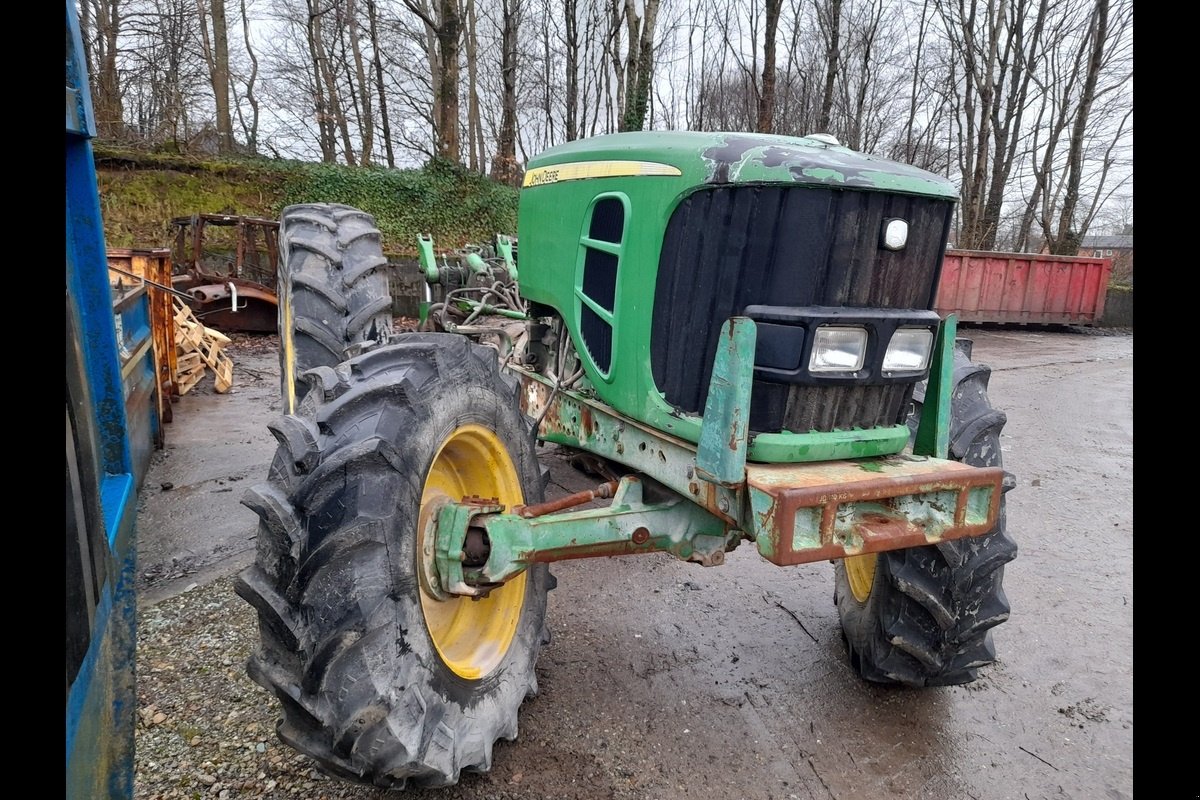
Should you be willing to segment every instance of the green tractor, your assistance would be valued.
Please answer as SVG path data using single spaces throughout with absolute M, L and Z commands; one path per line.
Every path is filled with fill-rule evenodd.
M 505 238 L 438 264 L 427 236 L 420 243 L 432 301 L 420 332 L 394 334 L 379 234 L 370 215 L 348 206 L 313 204 L 284 209 L 280 237 L 281 358 L 286 415 L 271 426 L 279 444 L 268 478 L 243 500 L 259 517 L 256 563 L 241 575 L 236 589 L 260 614 L 261 644 L 247 668 L 282 704 L 279 737 L 336 776 L 385 787 L 452 785 L 464 770 L 488 771 L 497 738 L 516 738 L 518 707 L 537 690 L 535 662 L 548 633 L 544 623 L 551 561 L 660 551 L 710 567 L 745 540 L 780 567 L 831 559 L 836 569 L 835 598 L 851 665 L 867 681 L 916 687 L 965 683 L 996 656 L 989 630 L 1009 616 L 1001 578 L 1017 547 L 1004 530 L 1004 494 L 1013 483 L 1000 464 L 1003 415 L 988 403 L 988 368 L 972 364 L 954 322 L 931 311 L 957 192 L 943 177 L 839 147 L 832 138 L 672 132 L 614 134 L 553 147 L 529 163 L 519 205 L 520 280 L 513 242 Z M 538 440 L 574 449 L 608 480 L 594 489 L 545 503 Z

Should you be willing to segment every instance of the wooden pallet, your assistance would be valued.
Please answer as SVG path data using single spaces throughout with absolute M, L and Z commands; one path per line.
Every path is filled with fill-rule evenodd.
M 213 370 L 215 381 L 215 390 L 219 393 L 226 393 L 233 385 L 233 362 L 222 350 L 231 340 L 220 332 L 205 326 L 197 320 L 189 306 L 174 297 L 176 343 L 180 354 L 178 358 L 178 370 L 175 381 L 181 395 L 191 390 L 205 374 L 206 367 Z

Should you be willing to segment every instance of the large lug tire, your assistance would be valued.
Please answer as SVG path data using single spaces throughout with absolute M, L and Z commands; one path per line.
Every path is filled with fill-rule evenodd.
M 353 207 L 336 204 L 305 204 L 286 207 L 281 214 L 277 279 L 278 285 L 281 381 L 285 413 L 293 410 L 308 389 L 300 377 L 303 372 L 321 366 L 332 367 L 346 359 L 349 349 L 364 343 L 385 341 L 392 331 L 391 300 L 380 235 L 373 216 Z
M 239 576 L 236 591 L 258 610 L 261 642 L 248 664 L 250 677 L 277 696 L 283 708 L 277 735 L 333 775 L 382 787 L 444 786 L 456 783 L 462 770 L 488 771 L 495 740 L 516 738 L 518 706 L 538 689 L 534 665 L 543 640 L 546 594 L 554 582 L 545 565 L 537 565 L 481 600 L 436 601 L 422 589 L 417 567 L 424 519 L 440 497 L 495 496 L 505 505 L 540 502 L 543 483 L 528 424 L 519 411 L 516 381 L 499 371 L 493 351 L 454 334 L 408 334 L 334 368 L 320 367 L 305 375 L 312 387 L 296 412 L 271 425 L 279 445 L 266 483 L 249 491 L 243 502 L 259 515 L 256 563 Z
M 927 546 L 839 560 L 835 567 L 835 600 L 852 665 L 862 677 L 872 682 L 919 687 L 962 684 L 977 679 L 978 669 L 996 659 L 991 629 L 1009 617 L 1009 604 L 1002 587 L 1004 565 L 1016 557 L 1017 545 L 1005 530 L 1005 508 L 1002 496 L 998 524 L 989 534 Z M 963 352 L 955 350 L 950 431 L 950 458 L 975 466 L 1002 466 L 1000 434 L 1007 417 L 992 407 L 987 394 L 990 368 L 972 363 Z M 913 418 L 920 418 L 920 400 Z

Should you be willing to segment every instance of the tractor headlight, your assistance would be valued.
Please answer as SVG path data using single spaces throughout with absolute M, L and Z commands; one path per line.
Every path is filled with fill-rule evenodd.
M 925 370 L 928 365 L 933 339 L 933 332 L 925 328 L 899 328 L 894 332 L 885 354 L 882 367 L 884 372 L 916 372 Z
M 855 372 L 861 369 L 864 364 L 868 338 L 867 329 L 860 327 L 822 325 L 817 328 L 814 336 L 808 369 L 810 373 Z
M 904 219 L 892 218 L 884 221 L 881 240 L 882 246 L 886 249 L 894 251 L 901 250 L 907 244 L 908 224 Z

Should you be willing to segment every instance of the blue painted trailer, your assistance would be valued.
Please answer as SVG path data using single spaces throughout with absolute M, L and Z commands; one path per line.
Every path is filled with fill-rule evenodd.
M 116 297 L 109 285 L 104 239 L 91 143 L 95 131 L 79 24 L 73 0 L 66 0 L 66 315 L 66 778 L 67 798 L 132 798 L 136 693 L 135 676 L 136 606 L 134 593 L 136 556 L 134 525 L 137 489 L 160 429 L 153 394 L 153 361 L 145 288 Z

